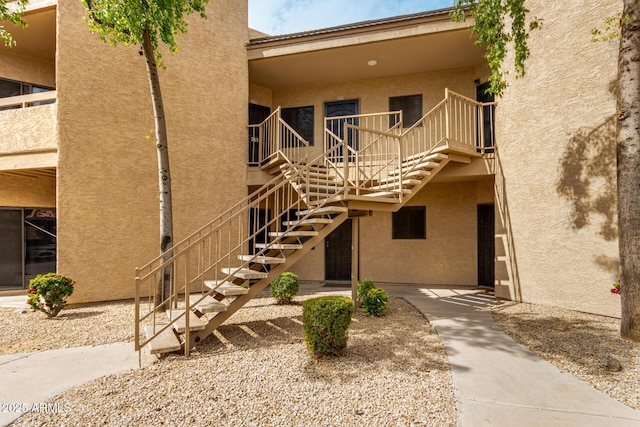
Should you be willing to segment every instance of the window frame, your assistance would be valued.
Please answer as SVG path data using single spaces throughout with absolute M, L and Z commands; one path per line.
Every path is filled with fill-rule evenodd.
M 280 111 L 281 118 L 304 139 L 308 141 L 309 146 L 314 146 L 315 118 L 315 105 L 306 105 L 304 106 L 286 107 L 282 107 Z M 310 129 L 306 131 L 301 129 L 300 128 L 298 122 L 300 119 L 300 112 L 306 109 L 310 109 L 310 112 L 306 114 L 311 117 L 310 124 Z M 296 119 L 296 123 L 291 123 L 294 121 L 288 116 L 289 112 L 298 111 Z
M 392 240 L 427 240 L 427 217 L 426 206 L 420 205 L 415 206 L 405 206 L 396 212 L 392 212 Z M 422 222 L 422 227 L 416 227 L 421 224 Z
M 403 128 L 410 128 L 422 118 L 423 114 L 423 94 L 418 94 L 406 95 L 389 97 L 389 111 L 402 111 L 402 117 L 403 121 L 402 124 Z M 389 127 L 395 126 L 397 123 L 395 116 L 389 116 Z M 418 108 L 420 111 L 410 111 L 414 108 Z M 411 121 L 407 120 L 411 117 Z

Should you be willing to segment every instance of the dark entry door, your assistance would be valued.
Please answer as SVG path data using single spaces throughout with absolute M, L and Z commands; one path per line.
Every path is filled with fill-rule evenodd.
M 484 141 L 484 146 L 485 148 L 494 146 L 494 134 L 495 112 L 495 105 L 483 107 Z M 490 85 L 488 82 L 481 85 L 477 86 L 476 93 L 476 100 L 483 103 L 494 102 L 494 95 L 486 92 Z M 486 152 L 492 152 L 493 148 L 491 148 Z
M 329 118 L 331 117 L 352 116 L 358 114 L 358 100 L 342 100 L 344 101 L 326 102 L 325 105 L 325 117 Z M 328 129 L 341 139 L 345 137 L 344 132 L 344 127 L 345 123 L 354 125 L 358 125 L 358 118 L 347 118 L 349 119 L 333 120 L 328 123 Z M 358 149 L 358 138 L 353 131 L 347 131 L 347 144 L 354 149 Z M 331 154 L 330 158 L 338 158 L 342 157 L 342 153 L 341 149 Z
M 255 104 L 249 104 L 249 125 L 254 125 L 262 123 L 269 116 L 271 112 L 269 107 L 267 107 Z M 250 127 L 249 135 L 248 154 L 248 160 L 250 164 L 254 164 L 260 162 L 259 155 L 258 138 L 257 131 Z
M 479 205 L 477 210 L 478 232 L 477 240 L 478 242 L 478 285 L 485 286 L 494 287 L 494 279 L 495 275 L 494 271 L 495 245 L 494 207 L 494 205 Z
M 351 280 L 351 258 L 352 236 L 352 222 L 349 218 L 325 238 L 325 280 L 335 280 L 346 281 Z

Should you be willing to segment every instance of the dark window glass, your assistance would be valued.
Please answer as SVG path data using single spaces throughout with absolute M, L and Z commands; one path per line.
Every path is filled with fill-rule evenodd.
M 2 79 L 0 79 L 0 98 L 18 96 L 22 94 L 22 86 L 20 82 Z
M 422 94 L 414 95 L 392 97 L 389 98 L 389 111 L 402 111 L 403 119 L 403 127 L 406 128 L 413 126 L 422 116 Z M 390 120 L 390 127 L 396 124 L 396 119 L 392 116 Z
M 314 145 L 313 141 L 314 127 L 314 106 L 306 106 L 302 107 L 282 108 L 281 113 L 281 118 L 301 136 L 308 141 L 310 146 Z
M 400 209 L 399 211 L 392 213 L 392 239 L 426 239 L 426 206 L 408 206 Z

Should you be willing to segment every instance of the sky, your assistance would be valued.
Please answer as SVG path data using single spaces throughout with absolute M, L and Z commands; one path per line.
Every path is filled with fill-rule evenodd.
M 271 35 L 277 35 L 329 27 L 356 22 L 439 9 L 452 6 L 454 0 L 249 0 L 249 27 Z

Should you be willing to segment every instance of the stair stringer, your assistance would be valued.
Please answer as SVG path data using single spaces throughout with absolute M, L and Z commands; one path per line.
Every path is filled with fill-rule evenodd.
M 321 243 L 323 239 L 332 232 L 348 218 L 348 210 L 333 217 L 331 224 L 327 224 L 319 231 L 318 235 L 310 238 L 303 243 L 303 247 L 286 256 L 286 262 L 281 264 L 276 264 L 276 266 L 270 270 L 266 278 L 261 279 L 251 285 L 247 294 L 242 295 L 237 298 L 228 306 L 226 311 L 216 314 L 208 323 L 204 330 L 198 331 L 193 331 L 189 333 L 190 349 L 195 346 L 208 336 L 248 302 L 258 295 L 263 290 L 276 278 L 282 273 L 286 271 L 314 247 Z

